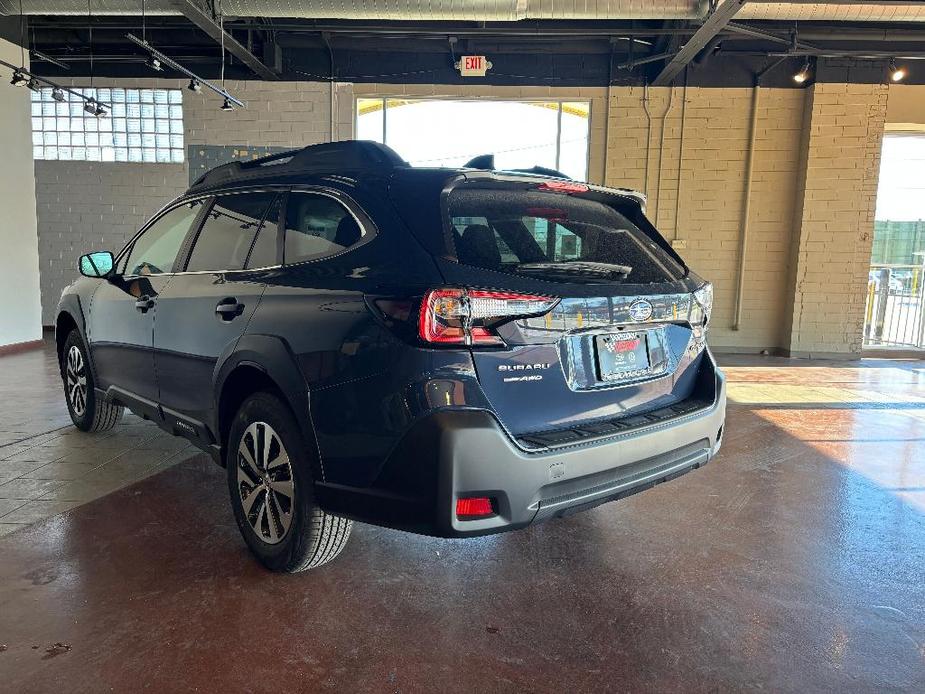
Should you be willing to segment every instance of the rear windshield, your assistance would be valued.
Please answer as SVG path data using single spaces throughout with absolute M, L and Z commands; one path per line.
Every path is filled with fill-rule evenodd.
M 486 269 L 554 280 L 596 282 L 611 281 L 635 284 L 661 283 L 681 279 L 686 271 L 623 213 L 601 201 L 558 193 L 519 189 L 481 187 L 468 189 L 461 187 L 451 191 L 448 205 L 458 262 Z

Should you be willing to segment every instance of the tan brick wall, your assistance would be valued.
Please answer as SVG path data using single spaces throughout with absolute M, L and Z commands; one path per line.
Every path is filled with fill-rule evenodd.
M 648 194 L 648 215 L 667 238 L 686 241 L 686 248 L 679 251 L 695 271 L 715 283 L 715 303 L 712 342 L 719 347 L 759 351 L 781 345 L 786 291 L 786 271 L 793 218 L 794 184 L 797 175 L 804 92 L 800 90 L 760 89 L 756 131 L 748 248 L 740 330 L 732 330 L 745 190 L 746 164 L 751 118 L 752 91 L 748 89 L 666 88 L 649 89 L 635 88 L 614 88 L 611 99 L 607 184 L 639 189 Z
M 807 89 L 806 115 L 809 127 L 803 139 L 801 157 L 805 164 L 803 183 L 797 190 L 792 261 L 793 289 L 791 331 L 785 348 L 795 354 L 839 353 L 860 354 L 882 139 L 886 117 L 888 89 L 885 85 L 818 84 Z

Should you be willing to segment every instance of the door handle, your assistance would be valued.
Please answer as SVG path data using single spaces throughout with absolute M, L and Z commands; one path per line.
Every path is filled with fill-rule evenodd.
M 154 307 L 155 303 L 155 299 L 148 295 L 143 295 L 136 300 L 135 305 L 136 309 L 142 313 L 146 313 L 150 309 Z
M 216 306 L 215 312 L 223 321 L 230 321 L 242 314 L 245 308 L 244 304 L 238 303 L 237 299 L 233 297 L 229 297 L 221 300 Z

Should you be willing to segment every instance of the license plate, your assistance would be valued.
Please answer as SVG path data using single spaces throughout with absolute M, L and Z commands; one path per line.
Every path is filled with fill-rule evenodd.
M 646 332 L 629 332 L 595 336 L 599 372 L 601 380 L 615 380 L 633 378 L 647 375 L 650 371 L 650 364 Z

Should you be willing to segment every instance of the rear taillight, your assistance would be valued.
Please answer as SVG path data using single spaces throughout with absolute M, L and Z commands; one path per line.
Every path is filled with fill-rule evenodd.
M 705 331 L 709 323 L 713 306 L 713 285 L 707 282 L 698 289 L 693 294 L 694 301 L 692 305 L 690 320 L 695 327 L 700 326 Z
M 553 297 L 498 291 L 450 288 L 430 290 L 423 298 L 419 315 L 418 334 L 421 340 L 434 344 L 473 345 L 503 345 L 504 341 L 495 331 L 495 327 L 513 319 L 541 315 L 549 311 L 560 301 Z

